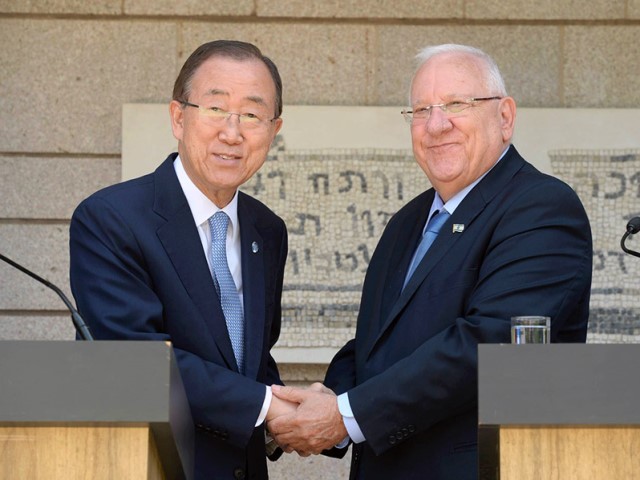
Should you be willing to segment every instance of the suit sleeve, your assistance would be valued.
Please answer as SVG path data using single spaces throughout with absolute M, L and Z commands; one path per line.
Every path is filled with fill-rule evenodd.
M 523 187 L 511 196 L 507 196 L 492 224 L 483 226 L 485 236 L 477 236 L 477 243 L 484 243 L 477 251 L 478 258 L 463 280 L 463 272 L 443 272 L 439 280 L 442 284 L 441 292 L 427 299 L 412 300 L 423 304 L 411 311 L 423 321 L 430 322 L 429 306 L 437 302 L 450 303 L 452 313 L 445 327 L 389 367 L 349 390 L 349 398 L 355 416 L 371 448 L 378 455 L 442 421 L 477 407 L 477 346 L 481 343 L 509 343 L 510 316 L 524 312 L 539 312 L 552 317 L 552 342 L 583 341 L 586 333 L 586 316 L 575 312 L 588 312 L 592 257 L 590 227 L 583 208 L 574 192 L 560 182 L 554 181 L 535 186 Z M 363 320 L 372 317 L 375 312 L 369 312 L 367 298 L 363 296 L 360 315 Z M 390 443 L 388 438 L 400 430 L 407 432 L 406 438 Z M 339 372 L 349 372 L 341 367 L 335 372 L 330 372 L 329 379 Z M 471 251 L 460 251 L 457 256 L 472 255 Z M 338 357 L 336 367 L 342 363 Z
M 324 381 L 325 386 L 333 390 L 338 395 L 346 392 L 355 386 L 355 340 L 350 340 L 346 345 L 339 350 L 332 360 L 328 368 Z
M 224 366 L 195 353 L 189 344 L 196 345 L 202 332 L 189 330 L 191 324 L 185 319 L 173 319 L 184 330 L 178 343 L 167 333 L 165 313 L 167 294 L 159 291 L 159 279 L 150 275 L 151 264 L 156 260 L 143 243 L 154 241 L 155 231 L 144 233 L 134 232 L 118 210 L 103 199 L 91 197 L 80 205 L 73 215 L 70 227 L 70 268 L 71 288 L 79 308 L 96 339 L 172 341 L 196 426 L 240 448 L 245 447 L 254 430 L 256 420 L 265 398 L 265 385 L 229 370 Z M 271 377 L 277 379 L 277 370 Z

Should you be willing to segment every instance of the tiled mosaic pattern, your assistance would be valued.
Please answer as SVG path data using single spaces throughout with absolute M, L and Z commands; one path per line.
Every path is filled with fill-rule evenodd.
M 552 151 L 550 155 L 553 173 L 568 183 L 579 195 L 590 219 L 594 245 L 594 265 L 590 314 L 589 341 L 601 343 L 640 342 L 640 259 L 626 253 L 621 249 L 620 242 L 631 217 L 640 216 L 640 151 Z M 625 244 L 628 249 L 640 251 L 640 234 L 627 238 Z
M 278 346 L 283 347 L 340 347 L 353 337 L 365 271 L 378 240 L 390 216 L 409 200 L 429 187 L 429 182 L 414 160 L 411 151 L 364 150 L 296 152 L 286 150 L 282 142 L 275 145 L 269 160 L 243 189 L 268 205 L 286 221 L 289 233 L 289 250 L 283 298 L 283 326 Z M 630 217 L 640 215 L 640 153 L 554 152 L 551 156 L 554 173 L 578 191 L 590 218 L 594 239 L 594 275 L 589 337 L 589 342 L 640 342 L 640 260 L 623 253 L 618 244 Z M 639 240 L 631 238 L 626 246 L 640 250 Z

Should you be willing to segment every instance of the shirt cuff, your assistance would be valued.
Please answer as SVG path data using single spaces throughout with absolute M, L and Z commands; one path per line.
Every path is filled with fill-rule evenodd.
M 272 400 L 272 394 L 271 387 L 267 385 L 266 390 L 265 397 L 262 408 L 259 414 L 255 427 L 257 427 L 264 423 L 267 414 Z
M 340 414 L 343 416 L 343 421 L 351 440 L 355 443 L 360 443 L 366 440 L 355 418 L 348 399 L 348 392 L 345 392 L 337 397 L 338 406 Z M 337 445 L 341 448 L 346 445 L 345 440 L 348 442 L 347 438 Z

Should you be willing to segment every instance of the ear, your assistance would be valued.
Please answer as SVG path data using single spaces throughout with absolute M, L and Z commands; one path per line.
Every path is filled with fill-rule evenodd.
M 274 120 L 274 138 L 280 130 L 282 126 L 283 122 L 283 120 L 281 117 Z
M 169 107 L 172 131 L 174 136 L 178 141 L 182 141 L 183 133 L 184 109 L 181 103 L 174 100 L 170 103 Z
M 516 107 L 515 100 L 511 97 L 505 97 L 500 100 L 501 128 L 503 142 L 507 143 L 510 141 L 513 135 L 516 113 Z

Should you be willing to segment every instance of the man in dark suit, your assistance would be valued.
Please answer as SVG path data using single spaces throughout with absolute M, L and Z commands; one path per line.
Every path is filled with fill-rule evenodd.
M 74 213 L 70 227 L 71 287 L 79 308 L 96 339 L 162 340 L 172 342 L 195 424 L 195 479 L 267 479 L 264 420 L 287 409 L 287 402 L 272 396 L 269 385 L 281 382 L 270 349 L 279 337 L 283 275 L 287 252 L 287 234 L 284 222 L 263 204 L 237 190 L 264 164 L 270 145 L 281 127 L 282 85 L 277 68 L 256 46 L 237 41 L 215 41 L 200 46 L 186 61 L 176 81 L 170 108 L 171 127 L 178 142 L 178 153 L 171 154 L 154 173 L 104 189 L 84 200 Z
M 270 421 L 268 426 L 280 445 L 308 454 L 337 445 L 347 437 L 353 442 L 351 479 L 473 480 L 477 478 L 477 346 L 481 343 L 510 343 L 510 317 L 518 315 L 543 315 L 551 317 L 551 342 L 584 342 L 586 338 L 592 266 L 592 243 L 588 219 L 578 197 L 568 185 L 535 169 L 520 156 L 511 142 L 516 110 L 514 99 L 508 97 L 499 70 L 491 58 L 475 48 L 457 45 L 443 45 L 422 50 L 411 88 L 411 110 L 403 112 L 410 122 L 414 156 L 433 186 L 403 207 L 389 222 L 372 257 L 364 283 L 355 338 L 339 351 L 328 368 L 325 383 L 332 391 L 316 384 L 313 389 L 274 388 L 274 395 L 302 404 L 296 412 Z M 436 237 L 426 254 L 420 240 Z M 441 218 L 439 232 L 432 226 Z

